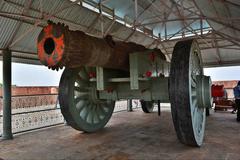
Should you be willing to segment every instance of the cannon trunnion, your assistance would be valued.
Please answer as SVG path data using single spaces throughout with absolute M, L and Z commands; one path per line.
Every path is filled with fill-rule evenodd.
M 38 52 L 40 60 L 42 63 L 53 69 L 57 69 L 65 66 L 59 85 L 59 100 L 62 113 L 68 124 L 77 130 L 81 130 L 87 132 L 94 132 L 104 127 L 110 119 L 114 109 L 115 101 L 122 99 L 140 99 L 145 112 L 151 112 L 155 102 L 170 102 L 174 125 L 178 138 L 182 143 L 194 146 L 201 146 L 203 141 L 206 117 L 206 108 L 211 106 L 211 96 L 210 94 L 211 78 L 203 75 L 202 63 L 199 48 L 195 40 L 179 41 L 174 48 L 171 63 L 167 62 L 162 52 L 158 49 L 147 49 L 143 46 L 132 43 L 118 42 L 113 41 L 110 36 L 105 39 L 99 39 L 85 34 L 79 31 L 70 31 L 65 27 L 61 25 L 49 24 L 40 34 L 38 41 Z M 74 39 L 79 41 L 70 42 Z M 80 36 L 76 38 L 73 36 Z

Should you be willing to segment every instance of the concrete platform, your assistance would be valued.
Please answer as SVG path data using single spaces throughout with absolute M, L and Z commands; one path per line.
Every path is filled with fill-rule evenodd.
M 240 123 L 237 123 L 235 119 L 236 115 L 232 115 L 231 113 L 216 113 L 210 116 L 207 121 L 205 141 L 201 148 L 197 148 L 189 147 L 179 143 L 176 137 L 172 122 L 170 110 L 163 111 L 161 117 L 157 117 L 157 113 L 149 114 L 145 114 L 140 109 L 133 112 L 123 112 L 115 113 L 107 127 L 97 133 L 89 134 L 81 133 L 68 126 L 59 126 L 42 130 L 15 136 L 14 140 L 6 141 L 0 141 L 0 157 L 5 160 L 60 160 L 97 159 L 101 160 L 105 159 L 114 160 L 141 159 L 180 159 L 185 160 L 192 159 L 229 160 L 240 159 Z

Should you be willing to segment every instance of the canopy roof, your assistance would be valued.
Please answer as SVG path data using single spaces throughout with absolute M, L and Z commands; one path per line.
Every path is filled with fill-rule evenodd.
M 71 30 L 81 30 L 91 35 L 99 37 L 103 37 L 110 33 L 116 40 L 129 41 L 144 45 L 149 48 L 159 47 L 170 61 L 175 43 L 180 40 L 192 38 L 197 38 L 202 52 L 202 56 L 205 67 L 213 66 L 236 65 L 240 65 L 240 45 L 239 41 L 240 15 L 240 2 L 237 0 L 227 0 L 223 1 L 213 0 L 203 0 L 199 1 L 195 0 L 2 0 L 0 3 L 0 50 L 10 48 L 13 52 L 13 61 L 17 62 L 35 64 L 40 64 L 37 55 L 36 43 L 38 35 L 43 27 L 47 25 L 47 20 L 64 23 L 69 26 Z

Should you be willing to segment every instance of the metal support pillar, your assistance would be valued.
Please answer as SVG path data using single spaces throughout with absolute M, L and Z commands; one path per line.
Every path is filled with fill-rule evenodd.
M 133 111 L 132 106 L 132 99 L 128 99 L 130 100 L 127 100 L 127 110 L 128 112 L 132 112 Z
M 2 139 L 8 140 L 13 138 L 12 131 L 11 116 L 11 72 L 11 56 L 12 54 L 10 50 L 9 49 L 7 49 L 2 52 L 3 57 L 3 130 Z
M 157 102 L 158 110 L 158 114 L 160 117 L 161 113 L 161 103 L 160 105 L 161 101 L 159 99 Z

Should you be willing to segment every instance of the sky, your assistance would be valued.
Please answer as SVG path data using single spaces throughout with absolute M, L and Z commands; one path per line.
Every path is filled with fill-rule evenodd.
M 63 70 L 57 71 L 53 71 L 49 69 L 45 66 L 33 65 L 29 65 L 17 63 L 12 63 L 12 83 L 13 85 L 22 86 L 58 86 L 59 84 L 60 78 Z M 2 84 L 2 61 L 0 61 L 0 81 Z
M 236 80 L 240 80 L 240 66 L 235 66 L 233 67 L 223 67 L 209 68 L 205 68 L 204 70 L 204 74 L 210 76 L 211 76 L 212 81 L 219 81 Z
M 54 71 L 50 70 L 46 67 L 45 66 L 29 65 L 17 63 L 12 63 L 12 83 L 13 85 L 22 86 L 57 86 L 59 85 L 59 81 L 63 70 L 58 71 Z M 240 66 L 236 66 L 238 67 L 225 67 L 209 68 L 205 68 L 204 71 L 205 75 L 211 76 L 212 81 L 227 80 L 240 80 Z M 2 83 L 2 61 L 0 61 L 0 83 Z

